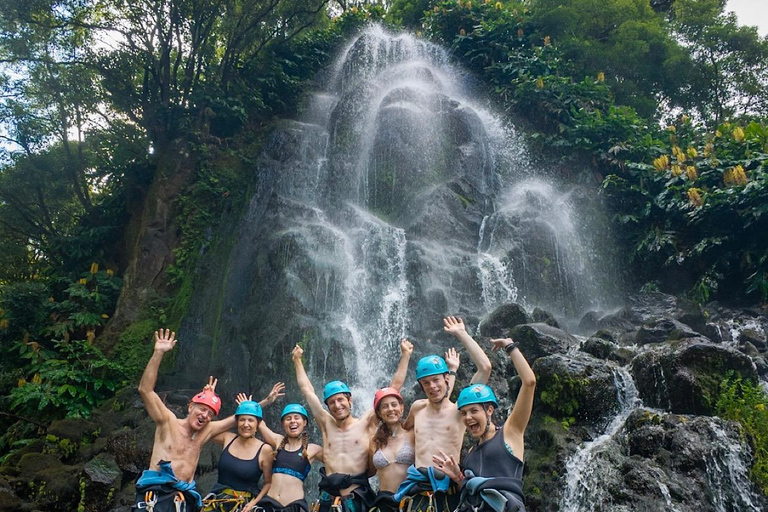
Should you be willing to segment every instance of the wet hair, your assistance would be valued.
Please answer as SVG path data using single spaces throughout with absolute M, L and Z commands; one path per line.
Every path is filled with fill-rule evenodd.
M 376 451 L 387 446 L 388 442 L 392 435 L 392 432 L 386 422 L 384 422 L 379 413 L 378 409 L 374 412 L 379 419 L 379 423 L 375 432 L 371 440 L 371 445 L 372 451 Z M 400 405 L 404 407 L 404 403 L 402 399 L 396 397 Z M 403 416 L 399 420 L 401 424 L 406 420 Z
M 300 434 L 302 446 L 302 457 L 308 460 L 308 453 L 307 449 L 308 445 L 308 433 L 306 429 Z M 277 459 L 278 452 L 284 449 L 288 441 L 288 436 L 284 435 L 282 440 L 280 444 L 273 454 L 273 459 Z

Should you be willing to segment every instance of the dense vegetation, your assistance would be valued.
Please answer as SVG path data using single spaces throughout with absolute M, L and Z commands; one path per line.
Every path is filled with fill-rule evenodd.
M 138 343 L 162 322 L 178 320 L 185 282 L 193 272 L 206 227 L 241 202 L 252 180 L 246 165 L 273 117 L 295 114 L 304 87 L 329 60 L 341 41 L 368 20 L 384 17 L 392 25 L 409 27 L 450 48 L 461 63 L 476 74 L 502 109 L 529 126 L 531 143 L 575 169 L 589 169 L 613 212 L 635 287 L 684 294 L 700 302 L 715 299 L 756 303 L 768 299 L 768 44 L 753 28 L 739 26 L 719 0 L 541 0 L 496 2 L 395 0 L 386 14 L 381 8 L 328 3 L 324 0 L 230 0 L 50 1 L 3 0 L 0 12 L 1 118 L 4 151 L 0 169 L 0 350 L 7 355 L 0 364 L 0 384 L 11 392 L 0 398 L 0 407 L 14 416 L 0 420 L 5 428 L 21 417 L 30 425 L 65 416 L 83 416 L 138 373 L 146 354 Z M 143 203 L 155 183 L 167 176 L 180 149 L 189 152 L 194 166 L 173 206 L 182 235 L 167 280 L 144 305 L 140 318 L 109 344 L 98 341 L 117 309 L 122 275 L 135 255 L 131 243 Z M 14 426 L 0 440 L 2 451 L 26 432 Z

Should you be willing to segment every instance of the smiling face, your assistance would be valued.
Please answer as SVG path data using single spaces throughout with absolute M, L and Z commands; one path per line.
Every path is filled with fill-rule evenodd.
M 250 415 L 242 414 L 237 417 L 237 428 L 239 437 L 248 438 L 254 437 L 258 429 L 259 420 L 257 417 Z
M 344 393 L 338 393 L 328 398 L 326 402 L 330 413 L 336 421 L 344 421 L 351 413 L 351 397 Z
M 440 403 L 445 398 L 448 387 L 448 383 L 447 374 L 438 374 L 424 377 L 418 381 L 430 402 L 436 404 Z
M 376 412 L 380 419 L 388 425 L 395 425 L 399 423 L 403 415 L 404 408 L 404 404 L 398 397 L 389 395 L 381 399 Z
M 282 426 L 287 437 L 294 438 L 298 438 L 305 430 L 307 422 L 303 415 L 296 413 L 285 414 L 282 420 Z
M 201 431 L 215 416 L 215 412 L 207 405 L 196 403 L 189 403 L 188 408 L 188 415 L 187 420 L 191 428 L 195 431 Z
M 473 438 L 481 438 L 485 433 L 494 409 L 493 405 L 473 404 L 464 406 L 460 410 L 461 418 L 468 431 Z

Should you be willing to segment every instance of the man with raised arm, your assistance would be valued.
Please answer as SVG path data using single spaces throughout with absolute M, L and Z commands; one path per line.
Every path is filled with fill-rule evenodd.
M 441 471 L 433 467 L 433 457 L 442 453 L 453 455 L 458 461 L 466 428 L 456 405 L 448 398 L 453 385 L 452 379 L 458 366 L 458 361 L 449 366 L 443 358 L 433 355 L 420 359 L 416 368 L 416 378 L 428 398 L 414 402 L 404 428 L 415 428 L 415 464 L 409 468 L 408 476 L 395 495 L 395 499 L 410 501 L 406 509 L 412 512 L 436 512 L 453 511 L 458 503 L 459 496 L 456 485 Z M 487 355 L 467 332 L 462 318 L 444 317 L 444 330 L 457 338 L 462 344 L 477 367 L 471 383 L 487 383 L 492 367 Z
M 351 415 L 352 401 L 351 391 L 345 383 L 340 381 L 332 381 L 324 386 L 322 403 L 317 396 L 303 365 L 302 359 L 303 349 L 297 345 L 291 352 L 296 372 L 297 383 L 321 431 L 323 442 L 323 456 L 325 468 L 321 469 L 319 512 L 327 512 L 332 509 L 336 512 L 365 512 L 374 495 L 369 486 L 366 472 L 367 468 L 369 441 L 375 428 L 375 415 L 372 409 L 367 410 L 359 419 Z M 398 390 L 403 386 L 413 345 L 404 338 L 400 343 L 401 353 L 400 362 L 389 386 Z M 323 407 L 323 402 L 327 406 L 328 412 Z
M 216 380 L 211 377 L 204 389 L 189 400 L 187 417 L 180 419 L 168 409 L 154 389 L 163 355 L 172 350 L 176 344 L 175 333 L 162 329 L 154 334 L 154 351 L 144 371 L 138 389 L 148 413 L 156 425 L 153 448 L 148 471 L 144 471 L 136 484 L 137 500 L 131 511 L 146 510 L 156 512 L 197 512 L 202 506 L 202 498 L 195 488 L 194 477 L 202 447 L 215 436 L 233 427 L 235 423 L 233 416 L 220 421 L 211 421 L 219 412 L 221 404 L 220 398 L 215 394 Z

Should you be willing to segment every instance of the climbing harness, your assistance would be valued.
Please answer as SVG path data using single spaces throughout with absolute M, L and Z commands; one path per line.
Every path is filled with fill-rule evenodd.
M 230 489 L 224 489 L 217 494 L 211 493 L 206 496 L 203 500 L 203 512 L 238 512 L 249 502 L 253 495 L 247 491 L 237 491 Z M 256 507 L 254 510 L 261 507 Z
M 403 497 L 399 504 L 399 511 L 402 512 L 411 512 L 412 507 L 413 503 L 413 497 L 411 496 L 407 496 Z M 406 504 L 407 502 L 407 506 L 406 508 Z

